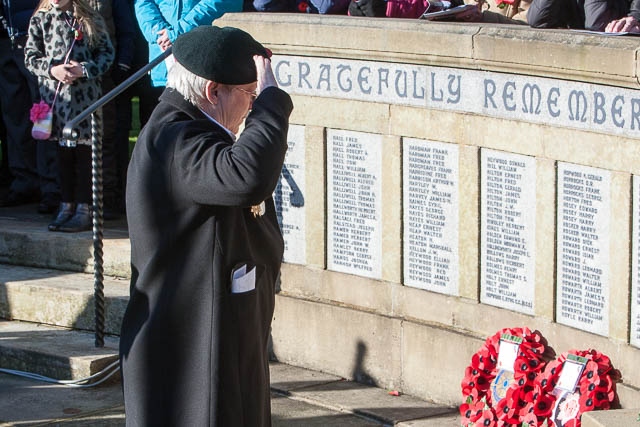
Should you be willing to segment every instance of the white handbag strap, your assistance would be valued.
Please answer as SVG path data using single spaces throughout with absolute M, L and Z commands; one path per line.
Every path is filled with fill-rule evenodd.
M 67 64 L 69 61 L 71 52 L 75 44 L 76 38 L 74 37 L 71 45 L 65 57 L 63 64 Z M 54 106 L 61 87 L 63 83 L 61 82 L 63 81 L 59 81 L 57 87 L 51 107 L 52 110 Z

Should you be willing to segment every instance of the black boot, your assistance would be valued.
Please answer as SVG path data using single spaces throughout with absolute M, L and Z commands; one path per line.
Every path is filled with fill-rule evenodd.
M 74 214 L 71 219 L 66 222 L 60 226 L 58 230 L 64 232 L 78 232 L 91 230 L 92 226 L 92 220 L 91 209 L 87 203 L 78 203 Z
M 58 231 L 60 226 L 65 223 L 72 218 L 75 212 L 75 208 L 76 208 L 74 203 L 69 203 L 63 202 L 60 203 L 58 212 L 53 222 L 48 225 L 48 229 L 51 231 Z

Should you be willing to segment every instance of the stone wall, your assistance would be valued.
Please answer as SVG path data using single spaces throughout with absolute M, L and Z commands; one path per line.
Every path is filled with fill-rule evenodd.
M 348 377 L 444 403 L 459 404 L 463 370 L 486 337 L 505 327 L 527 327 L 540 330 L 558 354 L 567 350 L 595 348 L 610 356 L 625 382 L 618 388 L 623 406 L 636 408 L 640 395 L 640 308 L 638 264 L 640 173 L 640 99 L 636 37 L 608 37 L 577 32 L 529 29 L 521 26 L 500 26 L 327 16 L 246 13 L 227 15 L 216 24 L 242 27 L 274 51 L 273 63 L 280 85 L 292 95 L 295 104 L 289 136 L 290 147 L 280 187 L 275 191 L 287 244 L 273 327 L 274 354 L 279 360 Z

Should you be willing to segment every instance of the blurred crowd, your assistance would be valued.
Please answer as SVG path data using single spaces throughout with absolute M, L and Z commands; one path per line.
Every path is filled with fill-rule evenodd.
M 178 35 L 200 25 L 208 25 L 226 12 L 294 12 L 376 17 L 420 18 L 425 12 L 450 10 L 459 6 L 460 13 L 447 14 L 445 19 L 466 22 L 483 22 L 528 25 L 535 28 L 557 28 L 582 29 L 600 32 L 640 32 L 640 0 L 463 0 L 474 6 L 465 5 L 462 0 L 0 0 L 0 141 L 2 163 L 0 169 L 0 207 L 35 203 L 40 214 L 56 214 L 63 223 L 75 212 L 67 212 L 67 217 L 60 219 L 61 210 L 69 191 L 68 177 L 61 164 L 72 151 L 59 149 L 76 147 L 58 135 L 42 141 L 33 138 L 30 111 L 33 105 L 47 97 L 43 86 L 50 85 L 57 96 L 62 84 L 72 86 L 95 77 L 100 91 L 89 90 L 89 101 L 93 102 L 122 82 L 169 47 Z M 166 73 L 172 62 L 170 57 L 101 110 L 102 122 L 104 218 L 113 219 L 125 213 L 124 195 L 129 155 L 129 133 L 132 126 L 133 100 L 137 98 L 140 125 L 144 125 L 166 84 Z M 51 9 L 80 10 L 89 7 L 98 14 L 96 31 L 107 31 L 110 44 L 102 47 L 104 69 L 86 70 L 85 64 L 55 57 L 44 41 L 41 45 L 28 38 L 40 34 L 33 28 Z M 78 44 L 82 39 L 82 17 L 73 11 L 63 15 Z M 86 221 L 65 231 L 80 231 L 90 229 Z M 39 48 L 47 65 L 44 71 L 36 59 Z M 76 176 L 82 176 L 91 165 L 84 164 Z M 74 160 L 85 164 L 90 160 Z M 61 62 L 64 67 L 54 67 Z

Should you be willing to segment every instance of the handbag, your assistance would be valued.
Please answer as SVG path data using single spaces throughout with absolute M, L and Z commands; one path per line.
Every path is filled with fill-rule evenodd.
M 40 104 L 35 104 L 32 108 L 32 112 L 35 107 L 43 104 L 47 107 L 47 111 L 43 113 L 39 113 L 37 118 L 32 118 L 33 124 L 32 132 L 32 136 L 34 139 L 43 140 L 49 139 L 52 131 L 53 113 L 50 107 L 45 103 L 41 100 Z
M 30 111 L 30 118 L 33 123 L 32 134 L 32 138 L 40 140 L 46 140 L 51 137 L 53 120 L 53 110 L 61 85 L 61 81 L 57 87 L 53 102 L 51 107 L 42 100 L 38 103 L 33 105 Z

